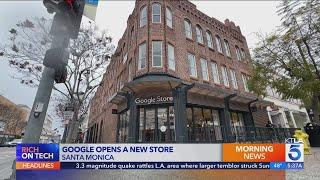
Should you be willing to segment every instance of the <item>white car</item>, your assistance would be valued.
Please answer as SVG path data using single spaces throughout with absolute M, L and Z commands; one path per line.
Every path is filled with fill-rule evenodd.
M 11 146 L 16 146 L 17 144 L 21 144 L 22 143 L 22 139 L 15 139 L 11 141 L 6 143 L 6 145 Z

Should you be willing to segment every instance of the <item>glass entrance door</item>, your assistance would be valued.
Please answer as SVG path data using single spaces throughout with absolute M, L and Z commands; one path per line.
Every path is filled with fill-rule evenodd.
M 146 106 L 144 107 L 140 107 L 139 110 L 139 142 L 173 142 L 174 140 L 174 118 L 173 107 L 162 107 L 152 106 L 150 107 Z

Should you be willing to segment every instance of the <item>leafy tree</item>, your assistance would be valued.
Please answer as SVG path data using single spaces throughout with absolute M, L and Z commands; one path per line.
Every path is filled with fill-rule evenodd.
M 320 58 L 319 54 L 320 50 L 320 2 L 315 0 L 305 1 L 292 1 L 284 0 L 279 7 L 278 12 L 282 17 L 282 24 L 276 32 L 265 36 L 259 35 L 261 40 L 258 45 L 254 50 L 254 62 L 252 78 L 249 82 L 249 88 L 255 92 L 262 95 L 266 95 L 266 90 L 269 85 L 282 95 L 283 99 L 287 99 L 292 98 L 297 99 L 301 99 L 307 107 L 312 109 L 314 113 L 314 121 L 319 122 L 320 79 Z
M 103 74 L 109 62 L 109 58 L 115 47 L 111 44 L 112 38 L 104 31 L 100 31 L 97 26 L 89 21 L 88 23 L 83 23 L 80 28 L 79 37 L 75 40 L 71 40 L 69 47 L 70 54 L 67 67 L 68 71 L 68 76 L 66 82 L 62 84 L 55 84 L 54 89 L 55 91 L 54 96 L 57 113 L 62 118 L 64 114 L 64 108 L 60 107 L 70 106 L 74 107 L 74 115 L 70 123 L 75 123 L 68 126 L 79 126 L 79 119 L 86 115 L 88 110 L 89 102 L 100 83 Z M 15 25 L 17 26 L 9 30 L 10 35 L 8 44 L 1 44 L 0 56 L 4 57 L 8 60 L 10 67 L 15 68 L 18 73 L 14 75 L 14 78 L 19 80 L 23 84 L 32 87 L 38 86 L 43 68 L 42 62 L 44 58 L 45 53 L 50 47 L 52 41 L 52 37 L 50 31 L 52 20 L 43 18 L 39 18 L 27 19 Z M 76 133 L 69 132 L 70 134 L 68 141 L 71 142 L 75 140 Z M 71 129 L 79 129 L 77 128 L 70 128 Z

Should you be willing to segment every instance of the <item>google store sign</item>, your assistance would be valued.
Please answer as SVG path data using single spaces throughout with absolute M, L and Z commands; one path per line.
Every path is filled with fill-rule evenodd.
M 157 96 L 157 97 L 141 98 L 136 98 L 135 101 L 136 104 L 154 104 L 165 103 L 169 103 L 173 102 L 173 97 L 167 97 Z

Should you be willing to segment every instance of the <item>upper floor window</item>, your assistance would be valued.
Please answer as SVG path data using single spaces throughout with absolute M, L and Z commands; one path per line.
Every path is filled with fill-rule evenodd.
M 138 69 L 142 69 L 146 67 L 146 43 L 142 43 L 144 44 L 139 45 L 139 56 L 138 65 Z
M 242 76 L 242 80 L 244 88 L 245 91 L 248 92 L 249 92 L 248 83 L 249 77 L 245 74 L 242 73 L 241 76 Z
M 209 48 L 213 48 L 212 36 L 210 32 L 208 31 L 206 31 L 207 44 Z
M 140 27 L 142 27 L 146 25 L 147 23 L 147 7 L 146 6 L 142 8 L 140 12 Z
M 232 85 L 234 89 L 238 89 L 238 85 L 237 81 L 236 74 L 235 70 L 231 69 L 230 68 L 230 72 Z
M 123 63 L 125 63 L 126 62 L 128 57 L 128 53 L 126 53 L 123 57 Z
M 131 43 L 133 43 L 134 39 L 134 28 L 133 26 L 130 33 L 131 39 Z
M 241 48 L 241 57 L 243 61 L 244 59 L 245 61 L 246 57 L 244 49 Z
M 239 47 L 237 46 L 235 46 L 236 50 L 236 55 L 238 60 L 241 61 L 242 60 L 241 56 L 241 52 Z
M 173 28 L 173 20 L 172 13 L 171 9 L 167 7 L 166 10 L 166 23 L 168 27 Z
M 168 63 L 169 69 L 174 70 L 175 70 L 175 63 L 174 50 L 174 46 L 173 46 L 170 44 L 168 44 Z
M 226 87 L 229 87 L 229 82 L 227 68 L 225 66 L 221 66 L 222 74 L 223 82 Z
M 155 3 L 153 4 L 152 5 L 152 22 L 155 23 L 161 23 L 161 5 L 159 3 Z
M 132 60 L 131 58 L 128 66 L 128 81 L 131 81 L 132 80 L 132 76 L 131 73 L 132 75 L 131 68 L 132 64 Z
M 221 38 L 220 37 L 216 35 L 215 37 L 216 41 L 216 44 L 218 52 L 223 53 L 222 49 Z
M 196 38 L 198 43 L 199 43 L 203 44 L 203 40 L 202 29 L 198 24 L 196 27 L 196 35 L 197 37 Z
M 231 53 L 229 44 L 227 40 L 224 40 L 224 46 L 226 51 L 226 55 L 229 57 L 231 57 Z
M 185 19 L 184 21 L 185 33 L 187 38 L 192 39 L 192 33 L 191 22 L 189 20 Z
M 152 66 L 155 67 L 162 67 L 162 41 L 152 41 Z
M 188 53 L 187 60 L 188 58 L 189 66 L 189 72 L 190 76 L 195 77 L 197 77 L 197 72 L 196 65 L 195 56 L 192 54 Z
M 201 64 L 202 76 L 203 80 L 209 81 L 209 76 L 208 72 L 207 61 L 206 60 L 201 58 L 200 62 L 201 60 Z
M 217 63 L 213 62 L 211 64 L 212 75 L 214 82 L 220 84 L 220 77 L 218 69 L 218 67 Z

